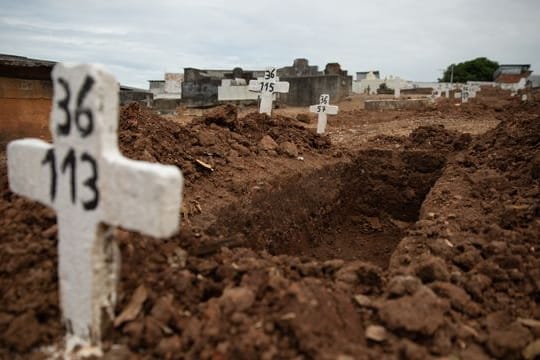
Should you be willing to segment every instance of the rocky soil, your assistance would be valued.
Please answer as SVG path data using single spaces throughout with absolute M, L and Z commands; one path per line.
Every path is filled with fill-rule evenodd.
M 417 111 L 367 114 L 364 110 L 349 110 L 329 120 L 329 136 L 315 136 L 313 119 L 285 115 L 263 116 L 252 112 L 241 117 L 233 106 L 222 107 L 184 124 L 162 119 L 134 105 L 121 110 L 119 141 L 122 152 L 131 158 L 178 165 L 186 177 L 182 232 L 168 240 L 158 240 L 119 229 L 115 236 L 122 253 L 122 268 L 115 322 L 108 325 L 104 341 L 105 356 L 112 359 L 384 359 L 533 359 L 540 354 L 540 116 L 540 105 L 520 102 L 496 93 L 459 107 L 445 100 L 435 107 Z M 45 358 L 48 345 L 60 345 L 63 333 L 58 302 L 56 219 L 54 212 L 8 191 L 4 152 L 0 156 L 0 358 Z M 401 133 L 389 132 L 391 123 L 401 129 Z

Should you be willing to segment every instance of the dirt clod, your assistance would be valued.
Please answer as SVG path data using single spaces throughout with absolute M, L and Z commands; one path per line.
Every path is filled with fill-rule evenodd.
M 384 323 L 390 328 L 394 330 L 398 330 L 402 329 L 411 332 L 416 332 L 425 335 L 433 335 L 436 330 L 445 323 L 444 314 L 449 308 L 449 304 L 435 295 L 430 289 L 423 287 L 414 294 L 395 299 L 385 300 L 379 308 L 379 314 Z

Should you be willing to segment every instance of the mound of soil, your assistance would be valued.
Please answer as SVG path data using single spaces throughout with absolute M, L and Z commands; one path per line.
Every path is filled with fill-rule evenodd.
M 343 168 L 326 169 L 303 177 L 276 184 L 272 191 L 245 204 L 250 211 L 228 209 L 231 222 L 212 231 L 220 234 L 227 226 L 236 227 L 256 244 L 301 242 L 306 227 L 313 235 L 332 222 L 326 215 L 340 212 L 331 199 L 341 199 L 345 215 L 355 207 L 364 218 L 395 219 L 400 216 L 417 221 L 393 253 L 388 270 L 360 260 L 318 260 L 301 254 L 314 245 L 308 240 L 289 255 L 279 255 L 280 249 L 262 246 L 275 254 L 243 249 L 226 249 L 205 259 L 160 248 L 149 251 L 162 260 L 143 260 L 148 243 L 128 240 L 121 247 L 135 256 L 133 266 L 151 268 L 161 276 L 144 275 L 143 280 L 133 271 L 124 271 L 123 294 L 133 294 L 140 284 L 152 290 L 137 320 L 116 332 L 116 342 L 127 341 L 131 349 L 158 356 L 184 354 L 188 357 L 211 358 L 295 357 L 336 358 L 423 358 L 454 355 L 464 358 L 516 358 L 540 332 L 537 320 L 539 316 L 539 266 L 535 252 L 539 245 L 538 182 L 539 119 L 514 118 L 474 141 L 470 147 L 456 156 L 441 170 L 447 157 L 415 149 L 399 152 L 380 153 L 368 152 Z M 155 330 L 163 297 L 172 301 L 172 308 L 185 310 L 179 319 L 166 317 L 170 335 Z M 420 144 L 440 144 L 442 149 L 462 148 L 461 140 L 434 141 L 447 136 L 434 129 L 422 129 L 409 140 L 422 138 L 421 133 L 434 133 L 434 139 Z M 386 203 L 392 196 L 392 186 L 398 186 L 394 193 L 404 194 L 407 186 L 416 193 L 410 192 L 410 205 L 401 208 Z M 364 194 L 383 182 L 387 186 L 374 196 Z M 414 176 L 427 175 L 421 186 L 412 186 Z M 392 182 L 392 163 L 398 181 Z M 500 157 L 513 153 L 504 164 Z M 128 301 L 128 296 L 118 308 L 123 309 Z M 194 292 L 199 298 L 188 300 Z M 198 290 L 184 291 L 194 285 Z M 170 269 L 170 262 L 180 264 Z M 326 190 L 322 195 L 317 185 Z M 373 198 L 372 206 L 364 206 Z
M 185 230 L 175 237 L 161 241 L 120 230 L 116 234 L 123 260 L 116 317 L 128 310 L 137 316 L 108 328 L 103 342 L 107 355 L 118 358 L 262 359 L 285 358 L 354 359 L 420 359 L 436 357 L 479 359 L 494 357 L 511 359 L 536 356 L 533 340 L 540 338 L 540 265 L 537 252 L 540 246 L 540 107 L 508 108 L 504 119 L 497 128 L 474 140 L 439 128 L 420 128 L 394 150 L 366 150 L 347 162 L 289 178 L 280 177 L 260 194 L 254 193 L 223 210 L 205 235 Z M 56 226 L 53 212 L 8 192 L 4 158 L 0 161 L 0 290 L 0 357 L 28 356 L 37 347 L 60 341 L 63 332 L 59 317 L 56 270 Z M 236 161 L 232 150 L 240 157 L 256 154 L 268 157 L 292 156 L 279 146 L 286 141 L 305 153 L 324 151 L 328 144 L 293 120 L 252 115 L 239 120 L 230 107 L 196 120 L 188 128 L 160 120 L 138 108 L 127 108 L 120 123 L 120 141 L 123 153 L 136 158 L 145 158 L 194 169 L 186 174 L 190 187 L 198 180 L 214 175 Z M 348 257 L 349 247 L 340 254 L 327 251 L 339 244 L 368 245 L 365 236 L 382 235 L 392 244 L 361 260 L 359 255 Z M 226 241 L 239 236 L 246 247 L 215 249 L 203 256 L 185 247 L 206 237 Z M 195 162 L 200 160 L 218 169 L 210 173 Z M 234 148 L 239 144 L 249 150 L 244 154 Z
M 472 139 L 471 135 L 448 130 L 441 125 L 437 126 L 421 126 L 413 130 L 409 136 L 408 141 L 405 145 L 406 148 L 418 148 L 428 150 L 433 150 L 451 152 L 463 150 L 469 145 Z
M 540 245 L 540 191 L 538 173 L 538 159 L 540 155 L 540 112 L 537 106 L 534 110 L 535 116 L 515 117 L 502 123 L 496 128 L 473 142 L 468 150 L 455 157 L 431 191 L 424 203 L 419 221 L 409 236 L 402 240 L 391 259 L 390 274 L 404 274 L 417 276 L 440 297 L 450 302 L 445 312 L 445 320 L 432 338 L 424 339 L 419 342 L 434 354 L 441 354 L 453 351 L 467 358 L 481 358 L 489 355 L 499 358 L 518 358 L 529 342 L 540 335 L 539 323 L 529 320 L 540 318 L 540 269 L 537 250 Z M 444 343 L 436 344 L 442 338 L 446 339 Z
M 189 126 L 183 126 L 154 114 L 137 103 L 133 103 L 121 109 L 119 125 L 119 144 L 121 152 L 129 158 L 179 166 L 188 181 L 188 186 L 198 178 L 209 174 L 209 167 L 212 172 L 237 161 L 239 157 L 248 157 L 262 154 L 278 156 L 297 156 L 307 151 L 322 151 L 330 147 L 329 137 L 319 136 L 307 130 L 295 119 L 282 116 L 270 117 L 264 114 L 252 113 L 242 118 L 238 118 L 236 107 L 229 105 L 225 105 L 215 109 L 204 117 L 194 119 Z M 201 161 L 208 166 L 201 165 Z
M 13 358 L 13 353 L 24 353 L 38 344 L 50 344 L 57 340 L 64 330 L 60 320 L 60 310 L 58 305 L 56 217 L 54 212 L 38 204 L 19 197 L 10 192 L 8 186 L 5 154 L 0 154 L 0 215 L 0 290 L 0 358 Z

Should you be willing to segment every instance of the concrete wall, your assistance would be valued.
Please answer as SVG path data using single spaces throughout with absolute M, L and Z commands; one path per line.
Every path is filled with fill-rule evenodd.
M 401 89 L 408 87 L 408 82 L 405 80 L 398 77 L 390 77 L 384 80 L 387 87 L 387 88 L 392 89 L 400 88 Z
M 163 80 L 150 80 L 149 83 L 149 91 L 153 93 L 154 95 L 155 96 L 164 92 L 165 86 L 165 81 Z
M 153 108 L 158 111 L 159 114 L 175 114 L 176 112 L 177 107 L 181 106 L 183 100 L 179 99 L 171 99 L 157 98 L 159 99 L 154 99 L 153 104 Z
M 279 99 L 282 103 L 295 106 L 307 106 L 319 103 L 319 96 L 326 93 L 330 95 L 331 103 L 339 101 L 350 95 L 352 87 L 352 76 L 330 75 L 320 75 L 322 76 L 291 77 L 280 78 L 280 81 L 286 81 L 290 83 L 289 93 L 279 95 Z
M 363 94 L 367 94 L 369 91 L 369 94 L 373 95 L 377 94 L 377 90 L 381 84 L 385 82 L 384 80 L 380 79 L 374 79 L 370 80 L 366 79 L 364 79 L 360 81 L 353 81 L 352 86 L 352 90 L 354 93 Z
M 218 89 L 218 101 L 235 101 L 252 100 L 257 101 L 259 94 L 248 90 L 248 85 L 240 85 L 228 86 L 222 83 L 222 84 Z
M 300 58 L 295 59 L 292 66 L 289 66 L 278 69 L 277 73 L 280 78 L 287 77 L 313 76 L 318 75 L 322 75 L 322 72 L 318 71 L 318 66 L 313 66 L 309 65 L 308 59 Z
M 153 95 L 154 99 L 182 99 L 182 91 L 183 73 L 165 73 L 165 80 L 150 80 L 149 90 Z
M 428 105 L 429 101 L 426 99 L 413 99 L 409 100 L 365 100 L 365 110 L 390 110 L 411 109 L 415 109 L 422 108 Z
M 183 73 L 165 73 L 165 84 L 164 89 L 165 93 L 174 94 L 180 94 L 181 96 L 181 85 L 183 81 L 184 75 L 183 77 Z
M 203 70 L 192 68 L 184 68 L 184 80 L 182 83 L 182 101 L 186 106 L 193 107 L 203 107 L 216 105 L 218 102 L 218 87 L 221 83 L 221 78 L 217 77 L 225 71 L 217 70 Z
M 130 91 L 120 90 L 119 96 L 120 96 L 120 106 L 133 102 L 137 102 L 143 104 L 149 108 L 152 104 L 153 98 L 153 94 L 149 92 L 141 91 Z
M 4 144 L 8 141 L 18 138 L 25 137 L 35 137 L 45 139 L 50 139 L 50 135 L 48 127 L 52 101 L 52 82 L 49 80 L 30 80 L 4 77 L 0 77 L 0 144 Z
M 433 88 L 429 87 L 414 87 L 416 88 L 403 89 L 401 90 L 401 94 L 402 96 L 411 95 L 431 95 L 433 92 Z
M 186 82 L 182 83 L 182 99 L 184 103 L 188 106 L 201 106 L 201 107 L 214 105 L 217 104 L 218 98 L 218 84 L 209 81 L 207 82 L 196 83 L 192 82 Z

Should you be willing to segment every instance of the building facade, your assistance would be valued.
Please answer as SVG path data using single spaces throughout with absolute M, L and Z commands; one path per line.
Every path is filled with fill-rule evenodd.
M 53 92 L 51 72 L 55 62 L 28 58 L 19 56 L 0 54 L 0 112 L 1 116 L 0 121 L 0 145 L 17 138 L 26 137 L 33 137 L 50 140 L 49 125 Z

